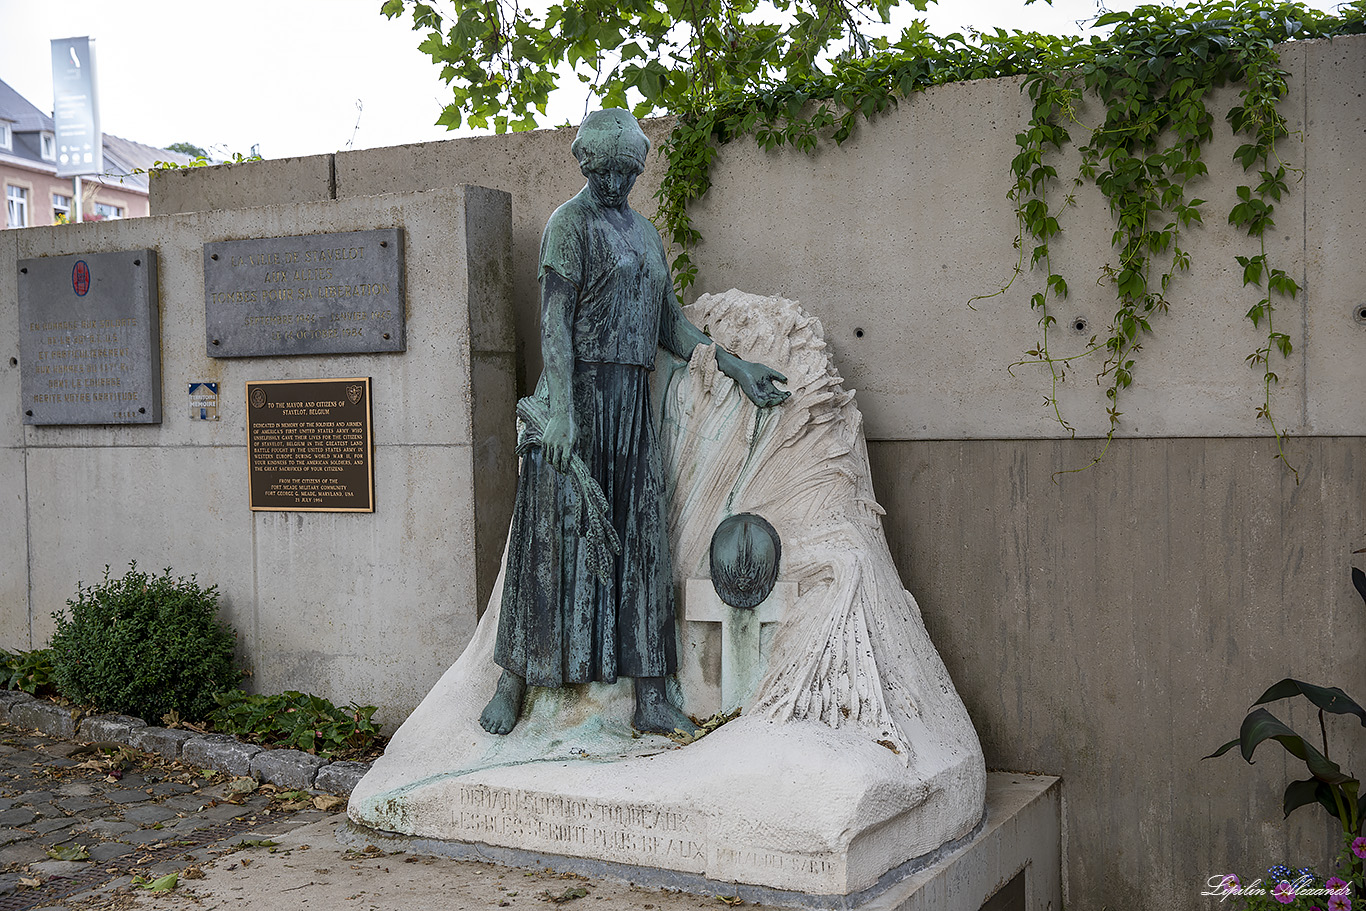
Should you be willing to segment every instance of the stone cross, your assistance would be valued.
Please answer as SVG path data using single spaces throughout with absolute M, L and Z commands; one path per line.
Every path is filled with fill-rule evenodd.
M 778 581 L 773 590 L 765 600 L 753 609 L 736 608 L 721 601 L 710 579 L 688 579 L 685 591 L 685 620 L 720 623 L 722 636 L 721 651 L 721 712 L 727 713 L 741 706 L 745 700 L 752 697 L 765 665 L 760 650 L 762 625 L 780 622 L 797 599 L 798 587 L 795 582 Z

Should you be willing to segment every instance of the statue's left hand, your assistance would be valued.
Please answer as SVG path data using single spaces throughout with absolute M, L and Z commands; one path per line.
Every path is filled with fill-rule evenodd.
M 786 376 L 765 365 L 736 358 L 736 362 L 731 370 L 724 371 L 734 379 L 748 398 L 758 407 L 767 407 L 779 405 L 790 396 L 790 392 L 776 388 L 775 382 L 786 383 Z

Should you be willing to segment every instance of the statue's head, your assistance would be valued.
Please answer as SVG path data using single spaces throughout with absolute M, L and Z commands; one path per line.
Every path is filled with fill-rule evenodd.
M 635 118 L 623 109 L 606 109 L 589 113 L 584 119 L 571 149 L 585 175 L 590 171 L 611 168 L 618 170 L 633 170 L 637 175 L 643 170 L 650 143 Z

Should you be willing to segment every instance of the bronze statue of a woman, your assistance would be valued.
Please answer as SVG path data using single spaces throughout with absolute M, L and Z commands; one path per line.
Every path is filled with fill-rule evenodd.
M 643 168 L 650 141 L 625 110 L 611 109 L 588 114 L 572 147 L 588 185 L 550 215 L 540 251 L 542 374 L 534 397 L 544 403 L 548 416 L 538 444 L 525 449 L 518 481 L 494 659 L 503 670 L 495 694 L 481 715 L 481 725 L 492 734 L 507 734 L 517 723 L 527 685 L 556 687 L 571 683 L 614 682 L 620 675 L 634 678 L 636 705 L 633 723 L 638 730 L 667 733 L 691 723 L 666 697 L 665 678 L 678 670 L 665 483 L 648 383 L 659 346 L 684 359 L 708 339 L 685 319 L 676 298 L 662 241 L 651 223 L 628 206 L 628 195 Z M 577 457 L 602 491 L 619 550 L 605 568 L 584 535 L 585 509 L 570 470 Z M 770 368 L 735 357 L 717 346 L 718 365 L 759 408 L 780 404 L 789 395 L 773 384 L 786 378 Z

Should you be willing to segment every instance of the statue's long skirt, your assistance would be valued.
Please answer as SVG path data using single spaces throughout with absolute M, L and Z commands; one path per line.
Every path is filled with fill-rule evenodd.
M 517 488 L 494 661 L 525 678 L 529 685 L 553 687 L 568 683 L 613 682 L 619 677 L 660 676 L 677 672 L 675 614 L 667 531 L 667 504 L 657 429 L 651 409 L 647 369 L 635 365 L 576 363 L 573 390 L 576 425 L 575 449 L 603 489 L 621 545 L 611 580 L 605 583 L 586 569 L 586 547 L 581 536 L 579 499 L 572 480 L 546 462 L 538 446 L 523 455 Z

